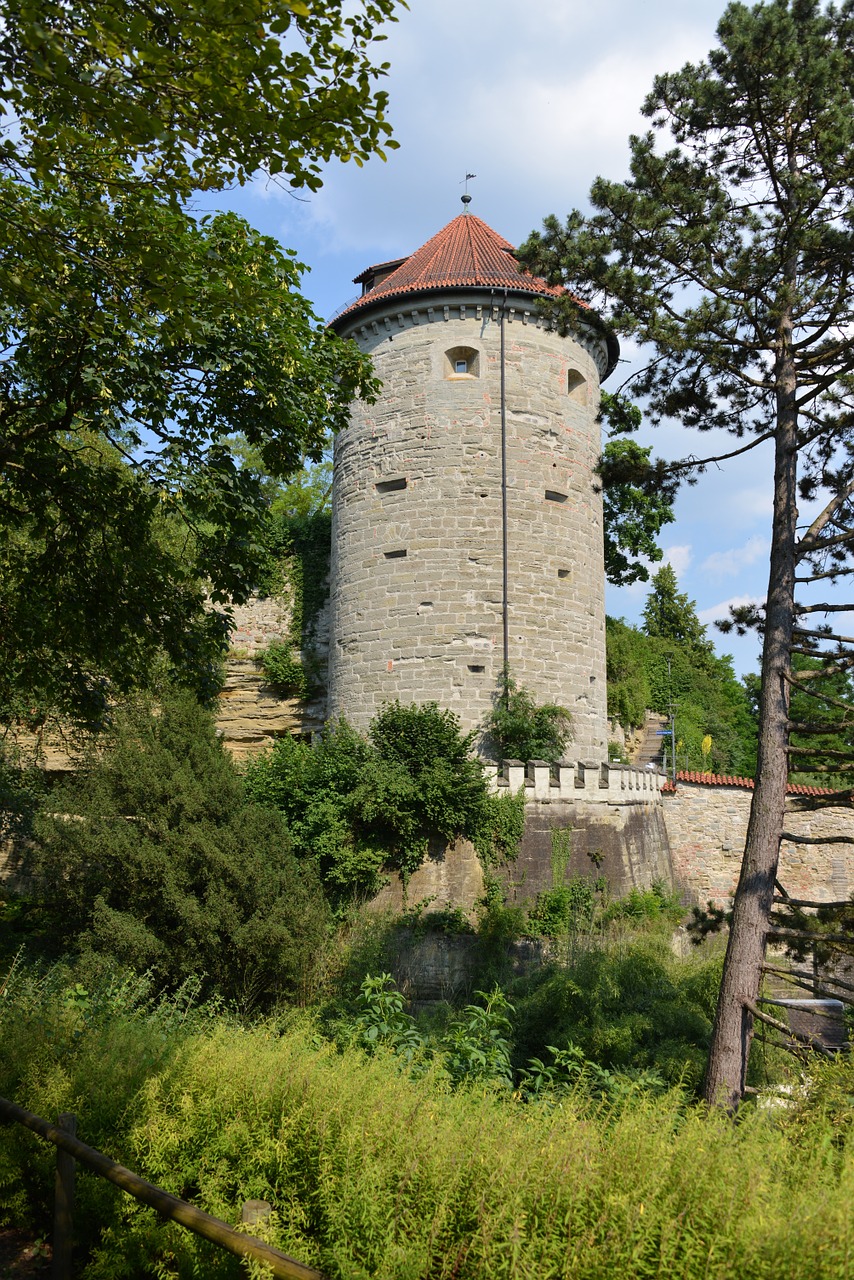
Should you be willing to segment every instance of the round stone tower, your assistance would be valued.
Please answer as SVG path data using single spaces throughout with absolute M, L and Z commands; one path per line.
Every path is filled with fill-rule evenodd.
M 408 258 L 373 266 L 356 278 L 363 295 L 332 320 L 332 327 L 370 355 L 384 388 L 376 404 L 354 403 L 350 424 L 336 439 L 334 459 L 329 712 L 363 728 L 385 701 L 434 702 L 457 713 L 466 730 L 480 726 L 494 703 L 503 666 L 540 701 L 566 706 L 573 718 L 572 757 L 598 762 L 607 756 L 602 505 L 594 470 L 600 454 L 599 385 L 617 360 L 617 343 L 595 316 L 567 339 L 545 325 L 536 300 L 557 290 L 522 272 L 509 243 L 475 216 L 464 212 Z

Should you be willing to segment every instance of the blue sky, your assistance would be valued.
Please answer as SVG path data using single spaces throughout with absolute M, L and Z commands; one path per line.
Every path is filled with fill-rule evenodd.
M 365 166 L 330 164 L 320 193 L 298 198 L 264 180 L 211 199 L 199 209 L 232 208 L 289 248 L 310 268 L 303 287 L 324 318 L 359 291 L 351 279 L 367 265 L 410 253 L 459 212 L 465 173 L 474 173 L 471 210 L 516 245 L 548 215 L 586 207 L 589 185 L 598 174 L 617 179 L 626 175 L 629 135 L 647 127 L 639 109 L 654 75 L 703 58 L 711 47 L 723 4 L 716 0 L 599 0 L 595 5 L 572 0 L 412 0 L 379 49 L 391 66 L 385 85 L 390 95 L 389 117 L 401 149 Z M 676 522 L 664 531 L 662 547 L 704 622 L 726 615 L 726 604 L 765 597 L 771 506 L 770 454 L 767 447 L 705 473 L 695 488 L 685 488 L 676 505 Z M 648 439 L 664 457 L 725 452 L 733 444 L 729 437 L 698 436 L 673 423 L 648 434 Z M 609 589 L 608 611 L 634 622 L 639 618 L 648 587 Z M 718 651 L 733 653 L 738 673 L 758 668 L 756 641 L 713 634 Z M 622 374 L 617 371 L 607 385 L 614 389 Z

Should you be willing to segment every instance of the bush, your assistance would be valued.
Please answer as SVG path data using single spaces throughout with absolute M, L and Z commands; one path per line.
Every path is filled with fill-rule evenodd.
M 471 839 L 485 862 L 512 857 L 524 826 L 524 797 L 494 797 L 488 793 L 481 764 L 470 756 L 473 735 L 462 735 L 457 717 L 433 703 L 407 706 L 394 702 L 386 705 L 371 724 L 367 739 L 343 720 L 327 728 L 316 743 L 308 744 L 285 738 L 247 767 L 246 782 L 249 793 L 258 801 L 284 813 L 298 855 L 316 864 L 329 894 L 339 907 L 359 895 L 370 896 L 379 889 L 385 870 L 397 869 L 406 877 L 423 862 L 431 837 L 448 843 L 460 837 Z
M 516 1009 L 516 1061 L 521 1066 L 528 1058 L 547 1056 L 549 1047 L 578 1046 L 587 1059 L 609 1070 L 654 1069 L 667 1081 L 698 1088 L 703 1076 L 720 974 L 720 960 L 678 961 L 663 938 L 638 938 L 629 945 L 605 944 L 583 950 L 564 966 L 547 967 L 510 985 L 509 994 Z
M 308 690 L 308 678 L 301 661 L 296 655 L 292 645 L 286 642 L 272 642 L 262 654 L 260 659 L 265 678 L 280 698 L 304 698 Z
M 567 709 L 553 704 L 537 705 L 532 694 L 523 687 L 519 687 L 509 673 L 505 672 L 501 677 L 495 704 L 485 723 L 486 732 L 499 759 L 542 760 L 552 763 L 560 760 L 572 734 L 571 717 Z
M 216 733 L 212 717 L 187 696 L 166 700 L 156 715 L 143 705 L 120 710 L 108 741 L 88 757 L 77 776 L 53 795 L 52 810 L 38 817 L 31 869 L 60 947 L 104 956 L 118 964 L 151 971 L 162 982 L 176 987 L 191 973 L 205 974 L 207 986 L 247 1006 L 283 998 L 303 998 L 308 990 L 315 956 L 328 929 L 328 912 L 312 868 L 297 865 L 281 815 L 246 800 L 242 782 Z

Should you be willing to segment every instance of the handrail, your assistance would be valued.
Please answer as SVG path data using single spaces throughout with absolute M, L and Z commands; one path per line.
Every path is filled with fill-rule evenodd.
M 257 1238 L 236 1230 L 229 1225 L 148 1182 L 100 1152 L 86 1145 L 65 1131 L 5 1099 L 0 1097 L 0 1118 L 21 1124 L 73 1157 L 138 1200 L 152 1207 L 161 1214 L 237 1256 L 251 1258 L 269 1265 L 276 1280 L 326 1280 L 322 1273 L 293 1259 Z

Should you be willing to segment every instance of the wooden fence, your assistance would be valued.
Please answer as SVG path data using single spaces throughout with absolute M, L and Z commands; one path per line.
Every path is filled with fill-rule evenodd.
M 266 1265 L 277 1280 L 326 1280 L 320 1272 L 289 1257 L 261 1240 L 242 1232 L 148 1182 L 100 1152 L 77 1140 L 75 1116 L 68 1114 L 61 1115 L 55 1125 L 0 1097 L 0 1119 L 25 1126 L 56 1147 L 57 1153 L 52 1280 L 71 1280 L 72 1221 L 74 1194 L 75 1162 L 81 1163 L 125 1192 L 196 1234 L 239 1257 L 255 1260 Z

